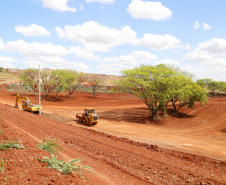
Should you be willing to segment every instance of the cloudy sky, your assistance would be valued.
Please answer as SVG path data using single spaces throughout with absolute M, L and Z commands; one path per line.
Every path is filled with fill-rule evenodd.
M 182 68 L 195 74 L 197 79 L 202 78 L 209 78 L 219 81 L 226 81 L 226 13 L 225 9 L 226 5 L 226 1 L 222 0 L 162 0 L 158 1 L 144 0 L 2 0 L 0 7 L 0 66 L 7 68 L 17 68 L 21 69 L 32 68 L 38 68 L 40 64 L 42 68 L 65 69 L 74 69 L 90 73 L 108 74 L 119 75 L 122 69 L 127 69 L 136 67 L 142 64 L 149 64 L 153 65 L 161 63 L 168 64 L 173 64 Z

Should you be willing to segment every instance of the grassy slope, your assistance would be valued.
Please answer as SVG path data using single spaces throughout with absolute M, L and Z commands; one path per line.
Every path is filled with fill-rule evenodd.
M 17 72 L 0 72 L 0 84 L 5 84 L 14 83 L 19 81 L 19 73 Z

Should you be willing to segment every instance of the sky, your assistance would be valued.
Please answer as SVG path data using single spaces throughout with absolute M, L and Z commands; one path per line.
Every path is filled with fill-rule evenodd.
M 64 69 L 71 69 L 81 71 L 87 73 L 92 73 L 112 75 L 121 75 L 120 71 L 124 69 L 132 69 L 141 65 L 172 64 L 194 74 L 196 79 L 210 78 L 217 81 L 226 81 L 226 13 L 225 9 L 226 5 L 226 1 L 222 0 L 159 0 L 154 1 L 148 0 L 1 0 L 0 9 L 0 67 L 24 69 L 31 68 L 41 68 Z

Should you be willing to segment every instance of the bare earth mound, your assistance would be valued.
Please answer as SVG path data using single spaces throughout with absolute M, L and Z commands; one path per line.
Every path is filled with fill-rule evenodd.
M 95 98 L 79 96 L 75 96 L 70 100 L 64 97 L 59 101 L 43 101 L 43 110 L 45 114 L 41 116 L 20 110 L 10 106 L 14 104 L 15 98 L 15 93 L 1 91 L 1 97 L 0 102 L 7 103 L 8 105 L 0 104 L 0 111 L 1 119 L 0 130 L 3 129 L 3 132 L 0 136 L 0 142 L 5 139 L 14 140 L 20 140 L 25 147 L 24 149 L 11 149 L 8 151 L 0 151 L 0 163 L 4 160 L 3 171 L 0 177 L 0 184 L 117 184 L 226 184 L 225 168 L 226 166 L 225 160 L 215 160 L 225 157 L 225 121 L 226 99 L 221 98 L 211 99 L 209 104 L 205 107 L 198 106 L 194 109 L 183 110 L 183 112 L 176 117 L 168 117 L 159 125 L 155 125 L 148 121 L 148 111 L 140 100 L 133 99 L 102 97 Z M 59 158 L 66 161 L 77 158 L 83 158 L 82 165 L 87 165 L 94 169 L 97 174 L 83 172 L 88 181 L 81 180 L 75 175 L 63 175 L 52 169 L 47 168 L 45 164 L 38 161 L 35 157 L 42 158 L 50 155 L 46 152 L 38 149 L 34 146 L 44 139 L 51 140 L 56 139 L 64 149 L 60 151 Z M 100 122 L 94 127 L 86 127 L 80 124 L 76 121 L 74 116 L 78 111 L 82 111 L 86 107 L 95 107 L 100 116 Z M 200 156 L 163 148 L 171 148 L 192 153 L 199 153 L 200 147 L 199 142 L 204 142 L 205 146 L 201 149 Z M 31 96 L 32 103 L 36 103 L 35 97 Z M 202 151 L 210 151 L 207 155 Z M 217 150 L 212 151 L 215 146 Z

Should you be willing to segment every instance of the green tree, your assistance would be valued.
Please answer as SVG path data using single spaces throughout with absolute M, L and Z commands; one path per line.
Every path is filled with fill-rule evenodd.
M 53 89 L 54 90 L 56 86 L 55 82 L 55 78 L 54 73 L 53 73 L 50 71 L 43 70 L 45 71 L 41 71 L 42 87 L 43 90 L 46 94 L 46 98 L 48 101 L 49 95 L 52 91 L 53 93 Z
M 77 89 L 81 84 L 82 83 L 87 80 L 87 75 L 83 74 L 85 73 L 74 71 L 67 71 L 65 79 L 66 86 L 65 84 L 65 90 L 67 90 L 69 94 L 69 98 L 71 99 L 71 97 Z
M 91 75 L 93 76 L 89 76 L 88 81 L 88 87 L 89 85 L 91 89 L 94 96 L 95 97 L 96 97 L 96 93 L 102 86 L 103 82 L 103 78 L 99 75 Z
M 212 82 L 209 82 L 208 86 L 208 90 L 212 93 L 216 92 L 216 91 L 220 90 L 220 88 L 219 84 L 220 86 L 219 82 L 215 81 L 210 81 Z
M 66 70 L 62 70 L 58 69 L 53 71 L 52 70 L 51 74 L 53 82 L 55 85 L 54 91 L 56 92 L 56 97 L 55 97 L 57 100 L 59 92 L 64 91 L 66 87 L 66 77 L 68 73 L 68 71 Z
M 226 82 L 222 81 L 220 81 L 218 85 L 219 85 L 219 91 L 221 92 L 225 92 L 226 94 Z
M 217 91 L 220 92 L 225 92 L 225 86 L 226 82 L 220 81 L 214 81 L 211 79 L 200 79 L 196 81 L 197 84 L 201 86 L 206 88 L 206 89 L 212 93 L 217 92 Z
M 26 70 L 25 70 L 19 75 L 20 81 L 23 84 L 28 86 L 32 89 L 36 96 L 37 96 L 37 92 L 36 94 L 39 84 L 39 71 L 38 69 L 34 69 L 30 68 Z
M 175 67 L 160 64 L 155 66 L 147 65 L 142 65 L 139 67 L 122 71 L 122 79 L 117 83 L 118 87 L 128 93 L 133 94 L 141 99 L 148 107 L 150 111 L 152 117 L 158 117 L 158 111 L 162 110 L 165 115 L 166 113 L 166 109 L 169 102 L 172 102 L 176 111 L 183 106 L 193 106 L 195 101 L 203 102 L 207 102 L 207 96 L 204 89 L 192 81 L 191 76 L 186 73 L 179 70 L 179 68 L 173 68 Z M 177 105 L 179 102 L 179 106 Z
M 0 67 L 0 72 L 3 72 L 4 70 L 4 68 L 2 67 Z
M 206 79 L 198 79 L 196 82 L 197 84 L 204 88 L 208 88 L 209 83 L 212 82 L 212 79 L 204 78 Z

